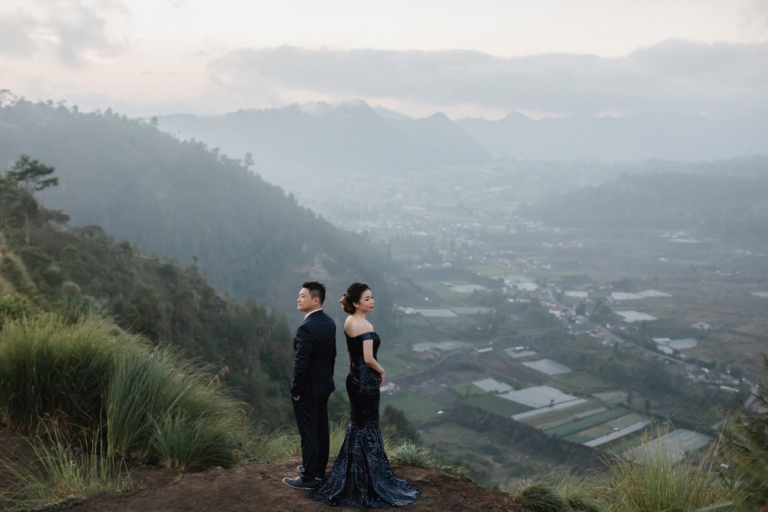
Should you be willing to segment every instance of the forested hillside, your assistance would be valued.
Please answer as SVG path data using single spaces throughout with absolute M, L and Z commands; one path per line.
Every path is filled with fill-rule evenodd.
M 119 325 L 131 332 L 144 334 L 153 341 L 178 347 L 186 354 L 211 365 L 214 373 L 233 384 L 243 398 L 253 405 L 259 419 L 277 424 L 284 422 L 290 415 L 289 404 L 283 399 L 291 376 L 292 349 L 290 332 L 285 317 L 251 301 L 242 305 L 226 299 L 207 283 L 194 266 L 183 267 L 171 260 L 155 256 L 147 257 L 128 242 L 116 243 L 96 225 L 69 230 L 52 226 L 49 222 L 66 219 L 64 215 L 40 207 L 23 185 L 4 177 L 0 181 L 0 323 L 46 311 L 54 311 L 70 319 L 89 312 L 113 317 Z
M 369 281 L 375 287 L 381 304 L 391 303 L 375 268 L 375 253 L 362 256 L 361 239 L 343 233 L 307 209 L 300 207 L 294 198 L 251 171 L 239 161 L 224 156 L 200 143 L 179 141 L 157 129 L 152 123 L 141 123 L 110 112 L 83 114 L 74 109 L 22 101 L 0 108 L 0 164 L 7 168 L 22 154 L 28 154 L 55 168 L 61 185 L 42 193 L 41 198 L 47 207 L 66 211 L 75 226 L 99 225 L 118 240 L 134 241 L 142 251 L 174 257 L 187 266 L 194 262 L 201 273 L 220 290 L 241 299 L 255 298 L 272 308 L 287 311 L 295 310 L 295 296 L 302 281 L 312 278 L 327 282 L 332 299 L 340 295 L 347 284 L 355 280 Z M 387 328 L 389 308 L 383 306 L 377 314 L 377 325 Z
M 696 173 L 675 171 L 660 173 L 624 175 L 597 186 L 582 188 L 570 193 L 552 197 L 524 209 L 524 214 L 564 227 L 586 226 L 609 228 L 701 229 L 710 236 L 722 236 L 763 237 L 768 230 L 768 158 L 753 158 L 711 162 Z

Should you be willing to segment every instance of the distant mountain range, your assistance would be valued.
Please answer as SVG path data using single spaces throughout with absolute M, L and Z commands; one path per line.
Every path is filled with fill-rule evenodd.
M 440 113 L 421 119 L 415 119 L 381 107 L 372 108 L 362 101 L 333 106 L 322 103 L 295 105 L 277 109 L 245 110 L 218 116 L 171 115 L 159 118 L 160 128 L 182 139 L 196 139 L 239 159 L 250 152 L 255 160 L 255 167 L 267 180 L 282 184 L 307 172 L 316 172 L 329 176 L 343 176 L 349 172 L 372 171 L 402 174 L 414 171 L 444 167 L 481 166 L 499 158 L 524 159 L 568 159 L 572 158 L 702 160 L 768 154 L 768 113 L 760 112 L 728 117 L 673 114 L 649 114 L 621 117 L 577 116 L 536 120 L 514 113 L 495 121 L 478 118 L 452 120 Z
M 610 159 L 706 160 L 768 154 L 768 112 L 755 112 L 747 115 L 722 117 L 678 114 L 648 114 L 619 117 L 576 116 L 535 120 L 519 114 L 513 113 L 498 121 L 489 121 L 481 118 L 459 120 L 455 123 L 495 156 L 519 159 L 565 159 L 587 157 Z
M 361 101 L 333 107 L 323 104 L 295 105 L 279 109 L 257 110 L 242 110 L 221 116 L 201 117 L 190 115 L 165 116 L 159 119 L 160 128 L 182 139 L 194 138 L 233 157 L 242 157 L 251 152 L 255 161 L 254 168 L 270 181 L 283 184 L 286 177 L 295 177 L 314 171 L 341 176 L 351 172 L 371 171 L 406 172 L 438 166 L 474 165 L 492 161 L 493 156 L 442 113 L 416 120 L 402 116 L 384 116 Z

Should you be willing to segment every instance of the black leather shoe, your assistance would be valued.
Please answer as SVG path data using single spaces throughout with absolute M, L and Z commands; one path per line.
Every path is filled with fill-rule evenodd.
M 304 489 L 306 490 L 314 488 L 316 485 L 316 481 L 313 479 L 309 481 L 304 481 L 301 476 L 294 478 L 290 478 L 286 477 L 281 481 L 290 487 L 298 489 Z
M 298 465 L 297 468 L 296 468 L 299 474 L 303 474 L 304 472 L 304 466 L 302 465 Z

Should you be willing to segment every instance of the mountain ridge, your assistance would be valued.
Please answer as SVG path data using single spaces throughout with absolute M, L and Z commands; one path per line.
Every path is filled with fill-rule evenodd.
M 61 185 L 40 195 L 46 207 L 67 211 L 74 226 L 101 225 L 112 236 L 134 242 L 146 253 L 159 253 L 176 258 L 185 265 L 195 262 L 200 270 L 218 289 L 239 299 L 254 298 L 295 316 L 295 297 L 302 282 L 313 279 L 325 280 L 331 297 L 339 296 L 350 281 L 364 280 L 376 287 L 383 306 L 388 303 L 385 285 L 375 265 L 375 258 L 361 258 L 357 251 L 358 237 L 337 229 L 311 211 L 299 205 L 296 199 L 241 164 L 198 142 L 181 142 L 151 126 L 108 112 L 101 114 L 80 114 L 61 107 L 23 102 L 0 109 L 0 161 L 8 166 L 23 153 L 55 167 Z M 389 308 L 382 307 L 376 321 L 386 330 Z

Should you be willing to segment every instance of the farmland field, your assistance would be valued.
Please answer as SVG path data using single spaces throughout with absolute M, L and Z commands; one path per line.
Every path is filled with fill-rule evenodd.
M 511 416 L 515 414 L 531 410 L 531 408 L 521 404 L 508 400 L 503 399 L 490 393 L 482 395 L 473 396 L 461 400 L 468 405 L 474 406 L 501 416 Z
M 381 408 L 390 404 L 404 411 L 407 417 L 413 421 L 419 423 L 436 418 L 438 411 L 444 409 L 445 405 L 435 400 L 410 393 L 406 391 L 390 394 L 382 394 L 381 399 Z
M 622 408 L 616 408 L 597 414 L 563 425 L 547 430 L 546 433 L 552 435 L 568 439 L 570 435 L 582 432 L 610 421 L 627 415 L 628 411 Z M 595 438 L 602 434 L 603 433 L 594 435 Z M 590 435 L 585 436 L 589 437 Z

